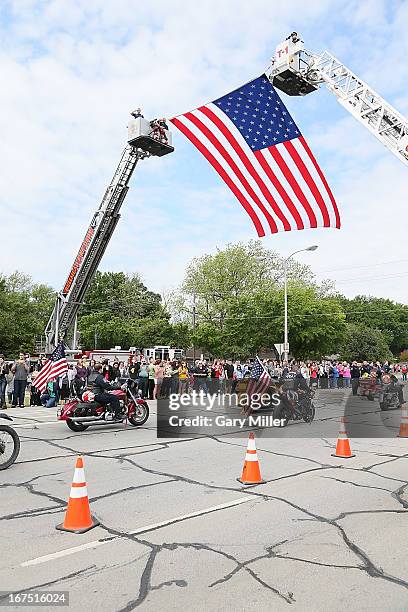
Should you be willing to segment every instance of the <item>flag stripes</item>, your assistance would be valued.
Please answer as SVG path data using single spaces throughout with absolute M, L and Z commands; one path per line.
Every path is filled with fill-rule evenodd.
M 193 143 L 218 173 L 237 198 L 250 217 L 259 236 L 280 231 L 320 227 L 340 227 L 340 219 L 337 206 L 328 184 L 309 147 L 272 86 L 264 75 L 254 81 L 218 100 L 171 119 L 172 123 Z M 254 87 L 258 101 L 251 97 L 250 87 Z M 255 118 L 249 123 L 254 125 L 254 130 L 246 123 L 250 117 Z M 246 101 L 248 112 L 241 110 Z M 272 135 L 282 133 L 285 126 L 284 134 L 278 137 Z

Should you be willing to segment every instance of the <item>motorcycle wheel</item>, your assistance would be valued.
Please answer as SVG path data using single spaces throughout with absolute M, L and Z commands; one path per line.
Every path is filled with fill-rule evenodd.
M 280 412 L 279 416 L 276 418 L 279 418 L 280 419 L 282 423 L 281 427 L 285 427 L 288 425 L 289 421 L 292 416 L 290 410 L 286 408 L 283 408 Z
M 86 430 L 86 429 L 90 426 L 79 422 L 73 421 L 70 419 L 66 421 L 67 425 L 72 431 L 77 432 L 82 432 Z
M 306 423 L 310 423 L 314 420 L 315 414 L 315 407 L 312 402 L 310 406 L 303 415 L 303 419 Z
M 20 449 L 20 440 L 18 435 L 16 431 L 12 428 L 6 425 L 0 425 L 0 470 L 6 469 L 12 465 L 15 461 L 19 453 Z M 8 453 L 6 455 L 6 446 L 11 443 L 13 447 L 11 451 L 11 455 L 7 459 Z
M 146 402 L 143 402 L 143 404 L 137 404 L 134 412 L 128 417 L 129 423 L 133 426 L 140 426 L 144 424 L 148 420 L 149 416 L 149 408 Z

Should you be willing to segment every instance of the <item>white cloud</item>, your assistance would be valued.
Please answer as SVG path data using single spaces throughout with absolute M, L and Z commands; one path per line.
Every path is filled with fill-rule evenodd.
M 140 3 L 129 0 L 47 1 L 15 0 L 1 21 L 0 68 L 3 85 L 1 96 L 0 199 L 2 250 L 0 269 L 6 273 L 18 268 L 56 287 L 62 286 L 89 221 L 111 177 L 126 139 L 127 111 L 141 104 L 149 116 L 164 114 L 170 116 L 200 105 L 264 70 L 276 44 L 292 30 L 294 15 L 310 49 L 328 49 L 339 55 L 374 86 L 408 106 L 401 84 L 405 73 L 407 6 L 397 4 L 391 18 L 385 2 L 336 2 L 336 19 L 332 18 L 333 4 L 326 1 L 275 3 L 265 0 L 248 3 L 209 0 L 199 4 L 180 0 Z M 298 118 L 333 186 L 342 210 L 343 230 L 320 230 L 278 235 L 265 239 L 265 245 L 287 253 L 317 241 L 320 250 L 306 258 L 321 270 L 404 258 L 405 168 L 339 107 L 331 96 L 320 92 L 303 100 L 286 101 Z M 253 232 L 246 215 L 200 156 L 176 134 L 177 153 L 167 158 L 145 161 L 136 170 L 119 225 L 102 263 L 102 269 L 139 270 L 147 284 L 158 291 L 179 283 L 186 263 L 193 257 L 222 246 L 227 242 L 252 238 Z M 399 282 L 363 281 L 339 285 L 347 293 L 372 292 L 407 300 Z M 378 275 L 389 272 L 377 266 Z M 347 275 L 333 272 L 333 278 Z

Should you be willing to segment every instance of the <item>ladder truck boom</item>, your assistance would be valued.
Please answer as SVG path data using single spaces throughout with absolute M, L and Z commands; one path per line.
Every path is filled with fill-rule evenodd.
M 376 136 L 378 140 L 406 165 L 408 165 L 408 120 L 395 109 L 361 79 L 327 51 L 318 54 L 304 50 L 304 44 L 295 31 L 287 39 L 276 48 L 269 77 L 273 85 L 289 95 L 302 96 L 315 91 L 323 84 L 335 95 L 338 102 L 372 133 Z
M 51 352 L 60 340 L 65 340 L 68 331 L 73 328 L 72 348 L 76 350 L 76 322 L 77 314 L 109 242 L 113 234 L 120 217 L 119 212 L 129 188 L 129 182 L 138 161 L 151 156 L 162 156 L 174 151 L 171 142 L 171 134 L 164 119 L 149 121 L 145 120 L 139 109 L 132 113 L 133 117 L 128 126 L 128 142 L 122 154 L 118 166 L 98 208 L 94 214 L 63 288 L 57 295 L 53 312 L 49 320 L 45 331 L 46 343 L 45 349 L 47 353 Z

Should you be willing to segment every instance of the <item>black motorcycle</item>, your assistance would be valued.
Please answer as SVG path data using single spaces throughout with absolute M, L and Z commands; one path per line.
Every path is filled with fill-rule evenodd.
M 297 421 L 303 420 L 307 423 L 311 423 L 315 416 L 315 407 L 313 402 L 314 390 L 310 389 L 305 390 L 301 389 L 296 390 L 288 389 L 282 392 L 280 402 L 274 413 L 274 418 L 280 419 L 282 423 L 282 426 L 286 426 L 290 420 Z
M 382 411 L 391 410 L 397 408 L 399 408 L 401 404 L 400 399 L 402 385 L 390 383 L 392 384 L 384 385 L 380 398 L 379 406 Z
M 20 450 L 20 440 L 16 431 L 10 426 L 0 423 L 0 470 L 3 470 L 9 467 L 15 462 Z M 14 420 L 10 416 L 0 411 L 0 418 L 10 421 Z

